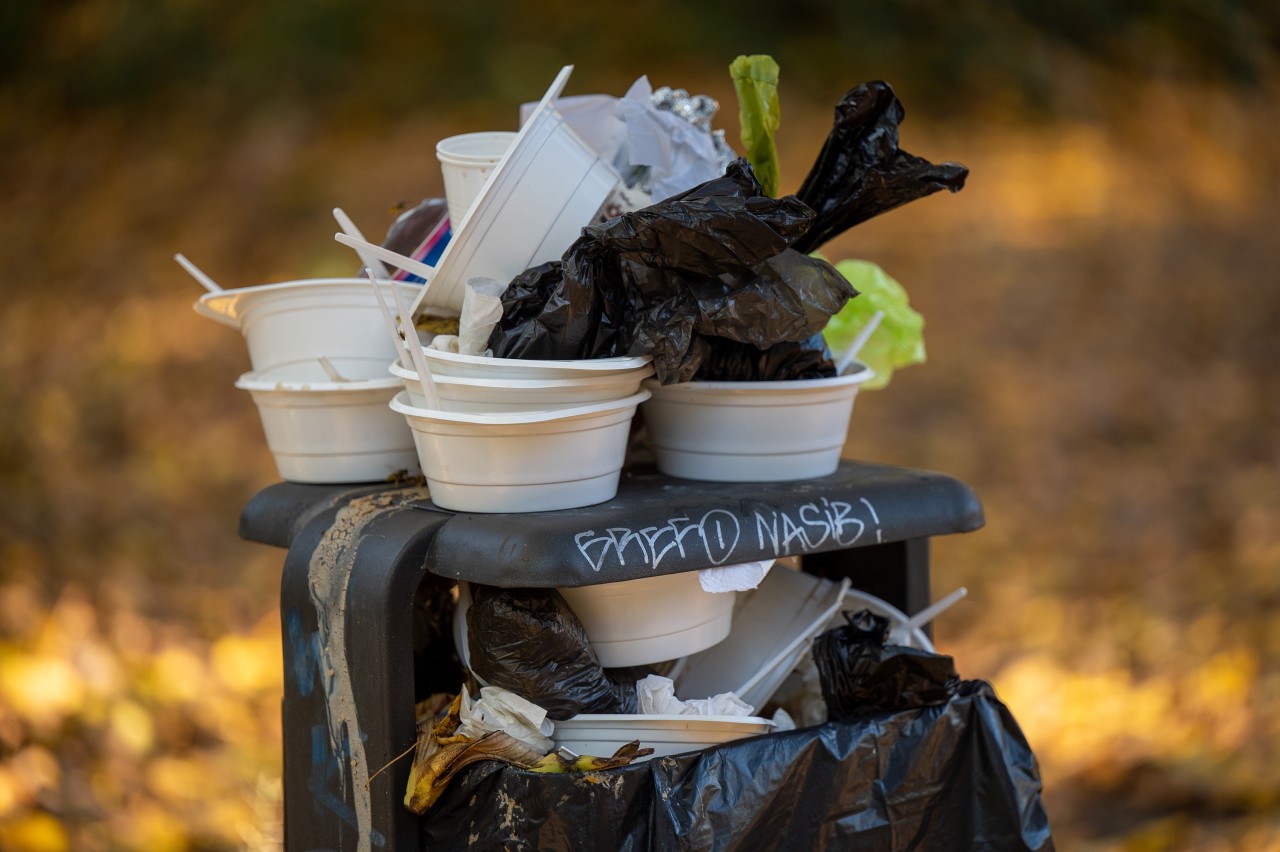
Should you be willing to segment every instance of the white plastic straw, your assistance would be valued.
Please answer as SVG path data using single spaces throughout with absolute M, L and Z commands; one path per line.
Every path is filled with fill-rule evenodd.
M 355 238 L 343 233 L 335 233 L 335 240 L 354 249 L 358 252 L 366 252 L 370 255 L 385 261 L 396 268 L 412 273 L 429 281 L 435 272 L 435 268 L 381 246 L 370 243 L 362 239 Z
M 871 317 L 842 355 L 836 369 L 836 375 L 843 375 L 845 371 L 852 363 L 862 348 L 883 319 L 885 313 L 881 310 L 877 310 Z
M 377 257 L 361 248 L 357 248 L 356 251 L 365 267 L 380 278 L 391 278 L 387 269 Z M 349 236 L 365 242 L 363 234 L 349 217 L 341 208 L 335 207 L 332 212 L 344 232 Z
M 219 285 L 209 276 L 201 270 L 181 253 L 176 253 L 174 258 L 188 273 L 210 293 L 222 292 L 224 288 Z
M 420 344 L 412 318 L 398 284 L 392 283 L 392 290 L 399 314 L 401 331 L 404 335 L 405 344 L 408 349 L 425 397 L 431 409 L 441 410 L 439 396 Z
M 960 587 L 950 594 L 912 616 L 908 620 L 903 626 L 903 630 L 909 632 L 926 625 L 967 595 L 967 587 Z

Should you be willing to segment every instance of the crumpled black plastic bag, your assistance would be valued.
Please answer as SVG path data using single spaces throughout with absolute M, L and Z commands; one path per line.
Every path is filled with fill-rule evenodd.
M 888 620 L 866 609 L 856 613 L 844 612 L 847 624 L 818 635 L 813 642 L 813 653 L 830 721 L 847 721 L 873 713 L 923 707 L 942 704 L 949 700 L 960 681 L 952 658 L 909 647 L 886 644 L 889 631 Z
M 812 379 L 835 377 L 836 370 L 824 338 L 819 334 L 799 343 L 783 342 L 762 350 L 751 344 L 724 340 L 711 347 L 702 359 L 697 378 L 709 381 L 756 381 Z
M 460 772 L 420 824 L 423 849 L 576 850 L 580 849 L 695 850 L 702 852 L 756 852 L 762 850 L 897 852 L 904 850 L 983 850 L 987 852 L 1049 852 L 1054 846 L 1041 795 L 1042 786 L 1036 760 L 1015 720 L 986 683 L 968 680 L 944 704 L 740 740 L 713 749 L 654 759 L 598 774 L 590 782 L 578 774 L 548 775 L 520 770 L 492 760 Z
M 580 621 L 555 589 L 504 589 L 476 584 L 472 586 L 472 602 L 466 613 L 471 670 L 487 684 L 507 689 L 545 709 L 552 720 L 564 720 L 580 713 L 633 713 L 639 711 L 634 682 L 614 683 L 603 669 Z
M 809 229 L 814 212 L 792 195 L 779 200 L 766 197 L 745 160 L 732 162 L 724 175 L 650 207 L 589 227 L 565 254 L 561 262 L 532 268 L 514 278 L 503 297 L 504 313 L 488 342 L 495 356 L 534 359 L 571 359 L 650 354 L 660 382 L 689 381 L 725 340 L 764 349 L 783 342 L 798 343 L 813 338 L 857 291 L 829 263 L 788 248 Z
M 835 108 L 835 125 L 796 196 L 818 213 L 812 227 L 791 246 L 800 252 L 810 252 L 852 227 L 882 213 L 946 188 L 957 193 L 963 186 L 969 170 L 959 163 L 949 162 L 936 165 L 898 148 L 898 127 L 904 117 L 904 108 L 887 82 L 873 81 L 857 86 L 845 94 Z

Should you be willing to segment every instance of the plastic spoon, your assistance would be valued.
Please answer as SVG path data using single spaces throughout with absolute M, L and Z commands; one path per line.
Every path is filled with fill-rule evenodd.
M 862 348 L 879 325 L 884 316 L 884 311 L 878 310 L 871 317 L 842 355 L 836 369 L 836 375 L 843 375 L 845 371 L 852 363 Z
M 404 342 L 397 330 L 395 322 L 387 306 L 381 291 L 380 286 L 371 269 L 365 268 L 375 293 L 375 298 L 382 314 L 388 332 L 392 338 L 400 363 L 407 368 L 412 364 L 411 360 L 406 351 Z M 398 290 L 399 286 L 398 282 L 389 282 L 391 287 Z
M 340 373 L 328 358 L 324 356 L 319 356 L 318 361 L 328 376 L 332 381 L 341 383 L 351 381 Z
M 224 288 L 219 285 L 210 277 L 189 260 L 182 253 L 176 253 L 174 258 L 182 267 L 210 293 L 215 293 L 222 292 Z
M 358 247 L 356 251 L 365 267 L 380 278 L 391 278 L 387 269 L 377 257 Z M 336 207 L 331 211 L 346 235 L 364 242 L 365 238 L 358 228 L 350 218 L 341 208 Z
M 432 376 L 423 353 L 411 315 L 399 286 L 393 284 L 392 291 L 399 312 L 400 328 L 404 336 L 405 345 L 409 351 L 413 365 L 423 389 L 423 394 L 427 400 L 429 407 L 437 410 L 441 409 L 438 393 Z
M 377 246 L 362 239 L 355 238 L 343 233 L 336 233 L 335 240 L 354 249 L 358 252 L 363 251 L 390 264 L 396 268 L 412 273 L 429 281 L 435 272 L 435 268 L 381 246 Z
M 912 616 L 903 624 L 901 629 L 907 633 L 926 625 L 967 595 L 967 587 L 960 587 L 950 594 Z

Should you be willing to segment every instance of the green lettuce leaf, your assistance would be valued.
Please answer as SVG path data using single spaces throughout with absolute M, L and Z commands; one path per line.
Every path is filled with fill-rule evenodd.
M 926 361 L 923 337 L 924 318 L 911 308 L 905 289 L 874 263 L 858 260 L 845 260 L 835 264 L 835 268 L 859 291 L 859 295 L 848 302 L 840 312 L 831 318 L 823 333 L 838 362 L 842 353 L 876 312 L 884 311 L 885 316 L 857 357 L 875 372 L 875 377 L 862 386 L 868 390 L 887 386 L 895 369 Z
M 777 91 L 779 79 L 779 67 L 772 57 L 766 55 L 738 56 L 729 67 L 739 104 L 740 139 L 757 178 L 768 196 L 776 197 L 779 183 L 779 167 L 774 135 L 780 123 L 780 109 Z

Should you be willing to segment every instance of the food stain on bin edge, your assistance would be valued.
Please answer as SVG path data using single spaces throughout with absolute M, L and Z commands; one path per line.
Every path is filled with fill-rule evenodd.
M 314 662 L 325 687 L 325 705 L 330 760 L 338 761 L 345 751 L 351 778 L 351 801 L 353 805 L 359 852 L 370 852 L 372 846 L 385 846 L 385 838 L 373 828 L 369 772 L 346 652 L 346 597 L 356 554 L 366 526 L 381 515 L 402 510 L 408 500 L 422 499 L 424 493 L 420 488 L 386 494 L 377 494 L 353 500 L 339 511 L 312 556 L 308 568 L 308 586 L 317 618 L 318 633 Z M 339 766 L 337 800 L 345 805 L 347 797 L 347 773 Z

